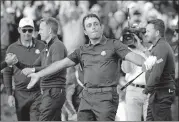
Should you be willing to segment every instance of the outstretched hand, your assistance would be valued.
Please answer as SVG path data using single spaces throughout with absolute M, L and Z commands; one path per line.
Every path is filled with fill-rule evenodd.
M 31 80 L 27 86 L 27 89 L 31 89 L 40 79 L 40 78 L 37 73 L 33 73 L 29 75 L 26 77 L 31 77 Z

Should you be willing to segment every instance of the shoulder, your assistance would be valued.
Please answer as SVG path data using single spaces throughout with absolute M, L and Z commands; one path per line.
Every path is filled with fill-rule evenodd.
M 55 40 L 53 44 L 50 46 L 53 48 L 65 48 L 65 45 L 63 44 L 64 43 L 59 40 Z
M 161 41 L 156 45 L 155 50 L 166 51 L 168 48 L 167 42 L 164 40 L 162 41 Z
M 34 39 L 34 40 L 37 44 L 44 45 L 45 46 L 44 42 L 40 40 Z
M 157 54 L 155 55 L 166 54 L 169 50 L 169 46 L 168 46 L 166 41 L 162 40 L 164 41 L 161 41 L 155 46 L 153 51 L 151 51 L 155 54 L 153 55 Z
M 45 46 L 44 42 L 40 40 L 34 39 L 34 41 L 37 49 L 38 47 L 41 51 L 42 50 L 46 47 Z
M 8 46 L 7 51 L 8 53 L 8 51 L 12 51 L 17 48 L 17 45 L 18 47 L 17 41 Z

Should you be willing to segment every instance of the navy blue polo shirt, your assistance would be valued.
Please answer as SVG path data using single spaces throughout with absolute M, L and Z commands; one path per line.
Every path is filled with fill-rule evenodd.
M 119 40 L 109 39 L 103 36 L 99 43 L 94 45 L 92 44 L 86 44 L 78 49 L 77 49 L 67 57 L 78 65 L 79 62 L 84 72 L 84 85 L 89 88 L 95 88 L 104 87 L 117 86 L 119 78 L 119 72 L 118 72 L 120 67 L 118 64 L 119 59 L 123 59 L 130 51 L 126 45 L 122 44 Z
M 170 88 L 174 89 L 175 87 L 175 64 L 174 55 L 173 51 L 171 47 L 168 43 L 164 38 L 160 38 L 153 47 L 152 52 L 151 50 L 151 55 L 153 55 L 157 57 L 157 60 L 161 60 L 163 61 L 158 64 L 155 64 L 152 69 L 146 72 L 146 82 L 147 84 L 145 89 L 146 93 L 151 93 L 153 90 L 163 88 Z

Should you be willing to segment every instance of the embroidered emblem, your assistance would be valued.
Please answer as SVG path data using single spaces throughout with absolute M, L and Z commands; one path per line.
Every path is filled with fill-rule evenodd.
M 156 61 L 157 65 L 158 64 L 164 61 L 163 60 L 162 58 Z
M 105 56 L 106 54 L 105 50 L 104 52 L 103 50 L 101 53 L 102 56 Z
M 38 50 L 37 48 L 35 51 L 36 54 L 39 54 L 40 52 L 39 48 Z

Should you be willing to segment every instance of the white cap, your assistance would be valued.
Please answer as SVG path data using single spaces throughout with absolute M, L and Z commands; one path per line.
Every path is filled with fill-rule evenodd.
M 34 23 L 32 19 L 27 17 L 26 18 L 22 18 L 19 23 L 19 27 L 31 26 L 34 27 Z

